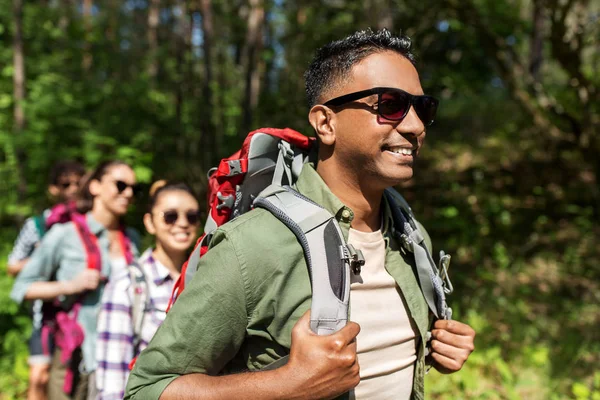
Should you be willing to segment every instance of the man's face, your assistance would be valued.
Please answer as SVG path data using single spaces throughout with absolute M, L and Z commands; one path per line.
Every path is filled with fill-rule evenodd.
M 81 175 L 75 174 L 64 174 L 58 177 L 57 185 L 51 185 L 49 189 L 50 193 L 60 202 L 75 200 L 76 195 L 79 188 L 79 184 L 81 179 Z
M 344 169 L 357 177 L 362 184 L 379 189 L 389 187 L 410 179 L 413 175 L 413 163 L 423 143 L 425 136 L 425 127 L 412 106 L 404 119 L 400 121 L 391 121 L 384 119 L 371 107 L 377 103 L 377 94 L 353 102 L 336 109 L 335 118 L 335 139 L 333 155 Z M 330 93 L 330 98 L 377 87 L 389 87 L 401 89 L 414 95 L 422 95 L 423 93 L 418 74 L 414 66 L 404 57 L 394 52 L 388 51 L 371 55 L 353 67 L 349 79 Z

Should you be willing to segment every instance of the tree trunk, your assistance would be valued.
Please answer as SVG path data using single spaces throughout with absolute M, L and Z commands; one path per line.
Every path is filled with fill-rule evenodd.
M 250 0 L 250 11 L 248 15 L 246 39 L 242 54 L 242 62 L 245 72 L 245 95 L 243 100 L 242 109 L 244 110 L 242 125 L 239 134 L 242 139 L 251 128 L 254 113 L 258 104 L 260 89 L 261 68 L 260 55 L 263 45 L 263 30 L 265 13 L 263 4 L 261 0 Z
M 534 0 L 532 17 L 533 19 L 532 29 L 530 45 L 529 70 L 535 82 L 540 82 L 540 77 L 539 73 L 543 59 L 544 23 L 545 19 L 544 14 L 544 8 L 541 0 Z
M 154 84 L 158 71 L 158 28 L 159 22 L 160 0 L 150 0 L 148 12 L 147 26 L 147 35 L 149 59 L 147 72 L 153 84 Z
M 17 199 L 19 203 L 25 199 L 27 186 L 24 171 L 26 158 L 23 149 L 18 140 L 24 133 L 26 122 L 25 114 L 23 105 L 26 94 L 25 84 L 26 84 L 23 37 L 23 0 L 13 0 L 13 17 L 14 25 L 13 48 L 13 62 L 14 72 L 13 76 L 14 120 L 13 130 L 17 144 L 16 149 L 16 163 L 18 179 L 17 195 Z
M 203 92 L 204 106 L 206 112 L 202 122 L 202 137 L 201 148 L 205 149 L 204 166 L 206 171 L 217 159 L 219 154 L 222 154 L 222 136 L 219 130 L 215 128 L 212 121 L 214 106 L 214 101 L 212 87 L 214 76 L 213 68 L 214 58 L 213 50 L 215 33 L 212 6 L 212 0 L 200 0 L 201 26 L 203 34 L 204 69 L 205 75 L 204 79 Z
M 91 45 L 90 41 L 92 32 L 92 12 L 93 0 L 83 0 L 82 9 L 82 13 L 84 21 L 85 31 L 86 31 L 84 45 L 82 67 L 86 72 L 90 70 L 93 62 L 93 57 L 91 51 Z

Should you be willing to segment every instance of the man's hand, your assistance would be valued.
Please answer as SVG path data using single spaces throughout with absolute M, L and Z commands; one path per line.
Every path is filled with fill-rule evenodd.
M 361 328 L 354 322 L 350 322 L 343 328 L 334 334 L 319 336 L 310 330 L 310 309 L 298 320 L 293 329 L 289 361 L 282 369 L 287 369 L 286 374 L 291 380 L 296 381 L 298 398 L 311 399 L 327 399 L 334 398 L 354 388 L 360 382 L 358 361 L 356 351 L 356 338 Z
M 436 370 L 442 373 L 447 374 L 455 372 L 460 370 L 474 349 L 474 345 L 475 331 L 469 326 L 463 323 L 452 320 L 437 320 L 432 331 L 431 350 L 430 356 L 434 361 L 433 365 Z
M 87 268 L 79 273 L 75 278 L 65 283 L 69 286 L 66 288 L 67 294 L 75 294 L 83 292 L 89 290 L 95 290 L 98 286 L 100 282 L 101 278 L 100 271 L 93 269 Z

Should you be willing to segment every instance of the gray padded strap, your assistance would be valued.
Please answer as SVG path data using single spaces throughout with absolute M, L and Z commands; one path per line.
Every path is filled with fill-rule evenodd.
M 423 236 L 416 230 L 412 231 L 410 224 L 406 222 L 404 225 L 404 229 L 405 233 L 410 232 L 405 240 L 405 247 L 410 249 L 410 251 L 414 254 L 419 280 L 421 284 L 421 288 L 426 301 L 430 309 L 437 318 L 440 319 L 440 314 L 436 302 L 436 291 L 434 287 L 433 281 L 435 278 L 427 251 L 425 250 Z
M 339 243 L 344 244 L 343 236 L 338 224 L 334 217 L 324 209 L 288 187 L 283 188 L 272 185 L 264 190 L 255 201 L 255 206 L 267 209 L 290 229 L 296 236 L 303 249 L 308 267 L 311 281 L 312 289 L 311 320 L 310 325 L 312 330 L 320 335 L 333 333 L 346 325 L 348 317 L 348 306 L 350 286 L 349 271 L 349 263 L 341 263 L 343 271 L 336 271 L 343 282 L 331 282 L 330 268 L 335 267 L 329 264 L 325 237 L 333 232 L 339 237 Z M 331 288 L 341 286 L 341 299 Z
M 303 166 L 305 162 L 305 158 L 304 154 L 300 151 L 298 150 L 293 159 L 291 169 L 293 177 L 297 179 L 300 176 Z
M 208 234 L 204 236 L 204 237 L 200 243 L 196 246 L 188 259 L 188 262 L 184 279 L 186 285 L 192 278 L 196 271 L 200 258 L 200 253 L 201 249 L 204 245 L 208 245 L 212 236 L 212 235 Z

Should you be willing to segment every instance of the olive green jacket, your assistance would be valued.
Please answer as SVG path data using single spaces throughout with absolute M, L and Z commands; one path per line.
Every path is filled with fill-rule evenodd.
M 166 387 L 179 376 L 192 373 L 219 374 L 224 372 L 245 370 L 256 371 L 289 353 L 292 327 L 311 306 L 311 285 L 302 249 L 293 233 L 265 209 L 255 209 L 220 227 L 211 239 L 210 250 L 200 259 L 195 276 L 180 296 L 147 348 L 141 353 L 129 378 L 125 399 L 145 400 L 158 399 Z M 428 308 L 416 279 L 412 258 L 405 258 L 396 239 L 392 237 L 390 226 L 393 222 L 388 205 L 384 204 L 384 224 L 383 233 L 386 243 L 386 268 L 397 283 L 408 307 L 408 313 L 419 336 L 413 386 L 413 399 L 423 399 L 423 393 L 425 336 L 429 325 Z M 311 165 L 305 165 L 296 186 L 296 190 L 335 214 L 346 240 L 354 213 L 334 195 Z

